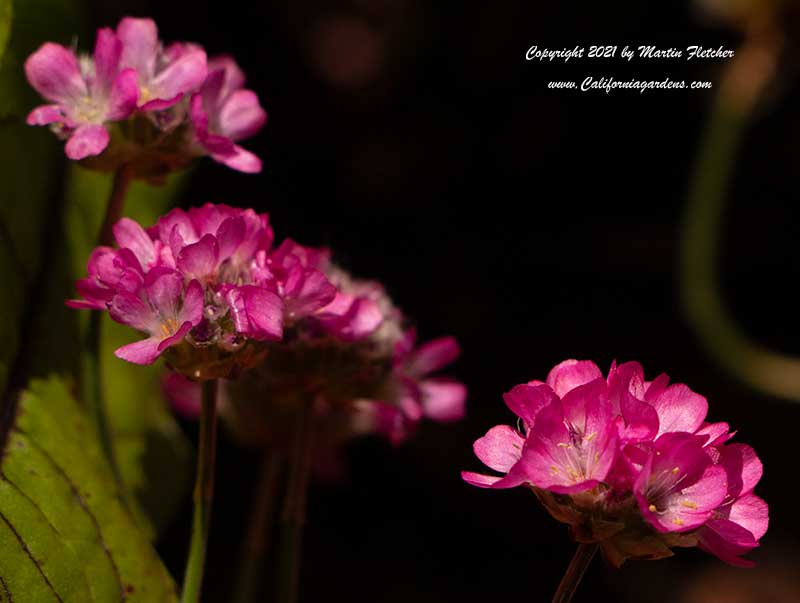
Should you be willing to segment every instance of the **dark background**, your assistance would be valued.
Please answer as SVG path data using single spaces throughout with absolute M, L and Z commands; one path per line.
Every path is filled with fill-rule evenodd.
M 555 363 L 570 357 L 594 359 L 604 370 L 613 359 L 641 361 L 649 377 L 664 371 L 709 398 L 711 419 L 728 421 L 759 452 L 767 470 L 757 492 L 771 504 L 771 529 L 754 555 L 758 570 L 732 570 L 697 549 L 660 562 L 631 562 L 618 572 L 595 560 L 576 601 L 787 601 L 798 595 L 796 467 L 799 407 L 751 392 L 718 369 L 702 351 L 682 315 L 676 288 L 677 244 L 691 164 L 714 91 L 558 92 L 546 88 L 549 79 L 582 79 L 588 74 L 717 81 L 722 61 L 623 63 L 617 61 L 525 62 L 525 51 L 533 44 L 558 48 L 596 44 L 737 47 L 736 34 L 706 21 L 687 2 L 433 2 L 401 0 L 255 2 L 198 0 L 95 2 L 95 26 L 112 25 L 124 14 L 155 17 L 164 40 L 193 39 L 213 53 L 231 52 L 241 64 L 271 117 L 265 130 L 245 145 L 265 159 L 263 175 L 245 176 L 205 160 L 181 203 L 225 202 L 270 212 L 277 235 L 333 247 L 337 260 L 358 275 L 380 279 L 426 337 L 456 334 L 465 352 L 452 373 L 470 386 L 468 417 L 457 425 L 424 424 L 416 437 L 398 450 L 379 440 L 356 441 L 348 448 L 349 477 L 337 483 L 316 482 L 311 489 L 301 586 L 301 601 L 491 601 L 513 596 L 522 601 L 548 601 L 574 549 L 565 527 L 551 519 L 526 490 L 484 491 L 463 484 L 458 471 L 481 468 L 470 445 L 492 425 L 513 421 L 500 396 L 515 384 L 544 376 Z M 729 202 L 722 261 L 726 299 L 750 335 L 785 352 L 800 352 L 795 284 L 799 271 L 797 208 L 798 90 L 792 69 L 784 70 L 774 96 L 749 127 Z M 258 459 L 222 436 L 207 585 L 208 601 L 227 601 L 234 579 Z M 159 546 L 174 574 L 181 576 L 191 520 L 189 503 Z M 699 594 L 702 582 L 717 598 Z

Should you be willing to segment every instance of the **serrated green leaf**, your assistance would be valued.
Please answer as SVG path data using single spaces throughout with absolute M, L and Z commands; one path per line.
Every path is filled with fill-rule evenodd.
M 146 536 L 136 528 L 134 521 L 122 505 L 113 477 L 105 462 L 94 427 L 60 380 L 33 381 L 28 390 L 21 395 L 13 424 L 1 426 L 6 437 L 0 475 L 0 599 L 30 603 L 110 603 L 114 601 L 129 603 L 171 603 L 177 601 L 174 583 L 155 553 Z
M 165 403 L 160 381 L 164 370 L 161 363 L 147 367 L 124 362 L 114 356 L 113 351 L 138 337 L 134 330 L 105 318 L 102 327 L 102 377 L 116 459 L 124 482 L 137 499 L 158 532 L 171 519 L 191 484 L 193 454 L 191 447 Z M 75 278 L 85 276 L 87 259 L 95 243 L 112 183 L 111 176 L 71 166 L 67 196 L 67 225 Z M 185 175 L 171 176 L 163 187 L 154 187 L 139 181 L 132 185 L 126 200 L 125 214 L 146 226 L 154 223 L 173 203 L 185 181 Z

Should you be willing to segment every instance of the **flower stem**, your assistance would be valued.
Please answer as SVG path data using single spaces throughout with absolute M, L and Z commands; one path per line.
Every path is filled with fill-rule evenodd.
M 112 188 L 106 208 L 106 212 L 101 227 L 98 238 L 98 245 L 107 246 L 113 244 L 113 226 L 122 217 L 126 197 L 133 179 L 133 174 L 132 169 L 128 166 L 122 165 L 114 174 Z
M 726 201 L 735 163 L 753 110 L 764 89 L 774 75 L 780 48 L 780 39 L 772 32 L 751 32 L 750 38 L 727 68 L 705 133 L 700 146 L 689 190 L 680 249 L 680 290 L 685 311 L 702 344 L 721 366 L 748 385 L 767 394 L 791 400 L 800 400 L 800 358 L 788 356 L 769 349 L 750 339 L 729 311 L 722 298 L 717 265 Z
M 100 353 L 103 313 L 91 311 L 85 341 L 81 377 L 83 400 L 90 408 L 96 424 L 101 446 L 110 466 L 123 501 L 128 505 L 127 494 L 112 444 L 111 430 L 105 404 L 102 381 L 102 362 Z M 114 175 L 112 189 L 107 203 L 104 219 L 97 239 L 98 245 L 106 246 L 111 244 L 113 239 L 112 226 L 121 218 L 125 201 L 132 179 L 132 173 L 128 167 L 122 166 Z
M 194 512 L 191 539 L 181 599 L 182 603 L 198 603 L 200 600 L 213 497 L 216 444 L 217 414 L 216 400 L 217 394 L 217 380 L 204 381 L 202 387 L 202 402 L 197 466 L 194 493 Z
M 564 575 L 552 600 L 552 603 L 569 603 L 572 599 L 590 563 L 599 547 L 597 543 L 580 543 Z
M 274 501 L 282 467 L 282 459 L 273 452 L 265 451 L 261 461 L 257 488 L 252 505 L 246 538 L 242 550 L 236 598 L 237 603 L 252 603 L 256 600 L 272 532 L 272 521 L 274 513 Z
M 313 457 L 314 431 L 313 404 L 309 403 L 298 414 L 290 463 L 290 471 L 281 520 L 281 553 L 279 575 L 279 592 L 278 601 L 282 603 L 297 603 L 302 543 L 303 527 L 305 523 L 308 484 L 310 475 L 311 462 Z

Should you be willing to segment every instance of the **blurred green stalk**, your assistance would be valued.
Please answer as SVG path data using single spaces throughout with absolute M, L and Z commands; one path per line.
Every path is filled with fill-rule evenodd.
M 767 43 L 752 41 L 743 48 L 729 66 L 700 145 L 690 186 L 680 245 L 680 289 L 682 302 L 690 322 L 704 347 L 722 367 L 751 387 L 769 395 L 792 400 L 800 400 L 800 359 L 775 352 L 753 341 L 742 331 L 722 299 L 718 269 L 719 251 L 727 199 L 733 171 L 754 106 L 774 72 L 779 46 L 776 37 L 765 36 Z
M 181 600 L 182 603 L 199 603 L 202 586 L 213 498 L 216 449 L 217 411 L 217 380 L 209 380 L 202 383 L 202 402 L 196 476 L 194 492 L 194 508 L 192 532 Z

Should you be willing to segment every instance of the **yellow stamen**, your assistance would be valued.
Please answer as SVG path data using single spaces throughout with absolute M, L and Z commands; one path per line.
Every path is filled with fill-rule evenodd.
M 676 519 L 673 519 L 672 523 L 678 526 L 680 526 L 684 525 L 684 521 L 683 520 L 679 518 L 674 518 Z
M 679 473 L 680 469 L 680 468 L 676 466 L 671 471 L 672 474 L 675 474 Z
M 160 326 L 163 337 L 169 337 L 177 331 L 178 327 L 177 321 L 173 318 L 169 318 Z
M 682 501 L 681 505 L 688 508 L 692 509 L 696 509 L 699 507 L 698 506 L 695 502 L 688 500 L 684 501 Z
M 650 504 L 648 508 L 650 512 L 655 512 L 657 511 L 657 507 L 653 504 Z

